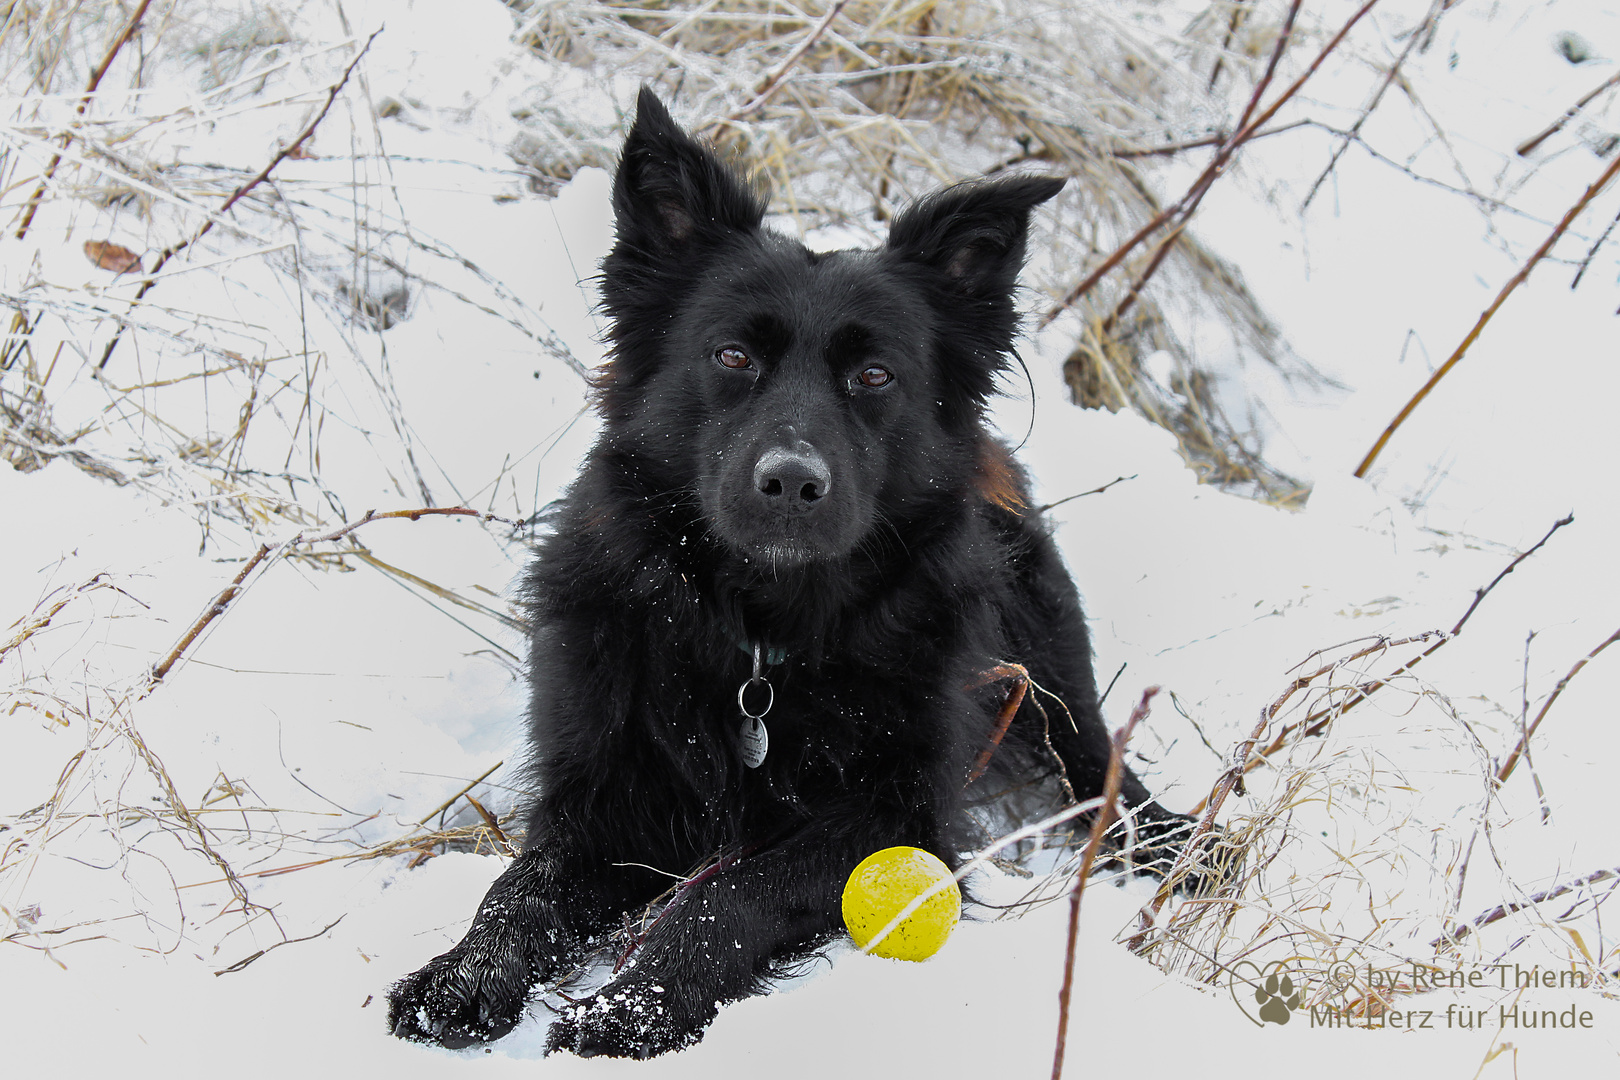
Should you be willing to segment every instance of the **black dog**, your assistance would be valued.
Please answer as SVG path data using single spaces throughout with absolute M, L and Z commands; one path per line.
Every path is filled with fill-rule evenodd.
M 566 976 L 680 874 L 704 863 L 640 939 L 622 972 L 555 1020 L 548 1045 L 586 1055 L 650 1056 L 696 1042 L 723 1002 L 759 992 L 765 976 L 841 931 L 840 895 L 848 874 L 865 855 L 900 843 L 930 850 L 951 865 L 979 841 L 967 811 L 1001 790 L 1066 784 L 1081 800 L 1101 793 L 1109 755 L 1080 602 L 1041 519 L 1026 510 L 1026 478 L 984 424 L 985 405 L 1012 349 L 1017 320 L 1012 300 L 1031 210 L 1061 189 L 1063 180 L 1025 175 L 955 186 L 920 201 L 898 217 L 883 250 L 817 253 L 760 227 L 765 201 L 643 91 L 614 182 L 617 240 L 602 269 L 613 352 L 598 382 L 605 429 L 560 508 L 525 583 L 532 628 L 532 790 L 525 850 L 489 891 L 462 942 L 392 988 L 389 1020 L 396 1035 L 454 1046 L 501 1037 L 517 1023 L 534 986 Z M 1063 705 L 1024 705 L 997 746 L 996 717 L 1007 687 L 985 680 L 1000 661 L 1018 662 Z M 1159 856 L 1185 820 L 1162 809 L 1127 771 L 1122 792 Z M 966 783 L 991 748 L 988 773 Z

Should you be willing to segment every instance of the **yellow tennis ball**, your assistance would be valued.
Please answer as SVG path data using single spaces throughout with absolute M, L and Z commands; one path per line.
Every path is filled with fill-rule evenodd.
M 928 959 L 942 947 L 960 918 L 961 894 L 949 868 L 936 856 L 916 847 L 898 846 L 881 850 L 865 858 L 849 876 L 842 897 L 842 916 L 857 946 L 863 949 L 910 903 L 943 881 L 943 887 L 925 900 L 869 951 L 880 956 L 915 961 Z

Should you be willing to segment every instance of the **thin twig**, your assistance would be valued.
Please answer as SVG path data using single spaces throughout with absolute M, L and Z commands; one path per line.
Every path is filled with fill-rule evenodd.
M 1033 512 L 1037 514 L 1043 514 L 1070 501 L 1090 495 L 1103 493 L 1113 486 L 1126 481 L 1136 479 L 1139 474 L 1133 474 L 1129 476 L 1121 476 L 1094 489 L 1068 496 L 1037 508 Z
M 1118 815 L 1117 805 L 1123 778 L 1125 749 L 1135 728 L 1149 714 L 1151 701 L 1161 688 L 1152 686 L 1145 689 L 1126 723 L 1113 735 L 1106 775 L 1102 804 L 1094 817 L 1075 883 L 1070 895 L 1064 974 L 1059 996 L 1060 1012 L 1055 1046 L 1052 1080 L 1061 1080 L 1065 1051 L 1077 942 L 1079 915 L 1084 887 L 1090 875 L 1104 835 Z
M 1505 760 L 1495 776 L 1498 785 L 1503 784 L 1511 774 L 1521 756 L 1528 756 L 1529 740 L 1534 734 L 1552 706 L 1576 674 L 1610 645 L 1620 639 L 1620 628 L 1616 631 L 1575 664 L 1557 684 L 1531 724 L 1524 730 L 1517 745 Z
M 1577 288 L 1600 247 L 1606 242 L 1616 226 L 1620 226 L 1620 212 L 1616 216 L 1594 242 L 1581 262 L 1570 284 L 1571 291 Z
M 309 941 L 320 937 L 327 933 L 340 923 L 347 915 L 343 915 L 322 929 L 304 937 L 283 940 L 261 949 L 221 970 L 214 972 L 216 976 L 239 971 L 270 952 L 284 945 Z
M 1214 90 L 1222 70 L 1226 54 L 1230 51 L 1231 43 L 1242 23 L 1246 21 L 1247 9 L 1243 7 L 1243 0 L 1234 0 L 1227 27 L 1206 88 L 1209 92 Z
M 1384 430 L 1355 471 L 1354 476 L 1363 478 L 1394 433 L 1441 380 L 1462 358 L 1506 299 L 1526 280 L 1531 272 L 1589 203 L 1602 191 L 1620 170 L 1620 155 L 1616 155 L 1600 176 L 1569 209 L 1554 229 L 1516 274 L 1510 279 L 1446 362 L 1438 368 Z
M 1207 136 L 1148 148 L 1122 148 L 1111 151 L 1110 156 L 1123 160 L 1160 156 L 1168 156 L 1188 150 L 1221 145 L 1229 138 L 1229 133 L 1218 133 Z M 1305 118 L 1254 133 L 1250 138 L 1250 142 L 1311 125 L 1313 121 Z
M 1031 682 L 1026 668 L 1022 665 L 1008 662 L 997 664 L 977 678 L 966 689 L 970 691 L 994 681 L 1011 680 L 1013 684 L 1008 691 L 987 744 L 976 761 L 966 783 L 970 785 L 982 777 L 1023 702 Z
M 1546 139 L 1558 131 L 1587 105 L 1605 91 L 1620 84 L 1620 72 L 1616 72 L 1591 92 L 1585 95 L 1540 133 L 1520 144 L 1515 151 L 1519 156 L 1528 156 Z
M 460 507 L 391 511 L 380 513 L 369 511 L 359 520 L 315 536 L 306 536 L 302 533 L 278 545 L 262 544 L 237 575 L 198 618 L 164 659 L 154 666 L 149 677 L 151 685 L 159 684 L 207 626 L 224 612 L 239 593 L 248 576 L 273 554 L 279 555 L 295 547 L 336 540 L 346 536 L 365 524 L 391 518 L 407 518 L 412 521 L 431 515 L 449 515 L 466 516 L 512 524 L 505 519 Z
M 380 28 L 371 34 L 347 67 L 339 81 L 329 88 L 326 100 L 313 118 L 295 138 L 284 145 L 261 171 L 236 189 L 193 235 L 161 251 L 131 302 L 131 308 L 138 304 L 157 282 L 159 272 L 171 258 L 201 240 L 235 204 L 268 178 L 273 170 L 312 136 L 378 34 L 382 32 Z M 126 323 L 120 320 L 97 365 L 97 371 L 104 369 L 122 337 Z
M 489 777 L 493 772 L 504 764 L 504 758 L 471 781 L 453 795 L 423 817 L 417 824 L 423 827 L 430 820 L 449 809 L 455 802 Z
M 1405 62 L 1421 41 L 1426 40 L 1426 32 L 1431 31 L 1438 18 L 1447 8 L 1447 0 L 1434 0 L 1429 12 L 1417 29 L 1412 32 L 1406 46 L 1387 71 L 1377 89 L 1348 132 L 1342 136 L 1322 173 L 1312 185 L 1300 208 L 1302 214 L 1310 205 L 1321 186 L 1332 173 L 1343 154 L 1353 142 L 1359 138 L 1360 130 L 1376 109 L 1386 91 L 1394 81 Z
M 138 28 L 152 0 L 141 0 L 136 9 L 110 45 L 102 60 L 90 77 L 76 110 L 76 117 L 83 117 L 102 79 L 118 54 Z M 26 236 L 38 207 L 62 159 L 62 154 L 73 141 L 74 133 L 71 129 L 63 134 L 60 151 L 54 154 L 47 166 L 35 191 L 28 201 L 22 220 L 15 237 L 20 240 Z
M 1426 640 L 1431 636 L 1438 636 L 1437 640 L 1387 676 L 1356 687 L 1353 695 L 1344 701 L 1309 714 L 1302 720 L 1282 727 L 1268 745 L 1246 764 L 1245 773 L 1266 764 L 1270 756 L 1280 750 L 1294 732 L 1303 731 L 1303 737 L 1318 736 L 1330 722 L 1340 717 L 1403 675 L 1407 674 L 1426 658 L 1457 636 L 1489 593 L 1508 575 L 1544 545 L 1557 531 L 1573 522 L 1573 515 L 1569 515 L 1554 524 L 1535 545 L 1518 555 L 1486 586 L 1477 589 L 1470 605 L 1450 631 L 1445 633 L 1428 632 L 1399 641 L 1379 643 L 1332 664 L 1326 665 L 1295 682 L 1296 689 L 1344 665 L 1396 646 Z

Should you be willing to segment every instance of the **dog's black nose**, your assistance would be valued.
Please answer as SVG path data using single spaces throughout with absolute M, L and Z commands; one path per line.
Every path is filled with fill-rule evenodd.
M 826 460 L 808 443 L 799 441 L 788 447 L 772 447 L 763 453 L 756 464 L 753 479 L 756 488 L 774 509 L 789 513 L 808 511 L 831 492 L 831 475 Z

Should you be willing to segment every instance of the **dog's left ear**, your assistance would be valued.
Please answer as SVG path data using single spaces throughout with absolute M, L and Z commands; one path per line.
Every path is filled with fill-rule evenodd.
M 1029 217 L 1033 208 L 1054 196 L 1065 185 L 1065 179 L 1045 176 L 1020 176 L 959 184 L 922 199 L 900 214 L 892 228 L 886 249 L 894 256 L 935 269 L 949 288 L 975 299 L 995 300 L 1009 298 L 1024 259 Z

